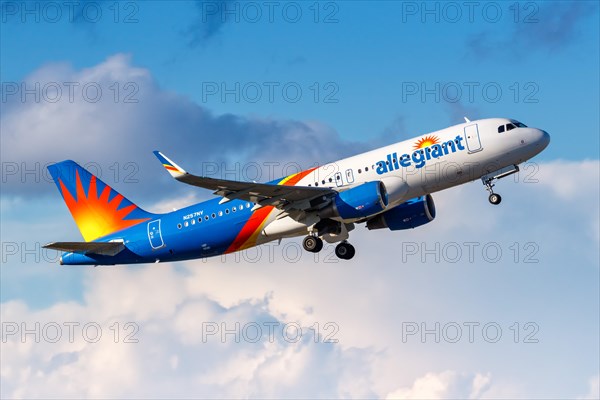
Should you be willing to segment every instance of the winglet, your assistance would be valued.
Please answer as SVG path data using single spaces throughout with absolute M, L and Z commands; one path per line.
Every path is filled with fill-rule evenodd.
M 183 175 L 188 174 L 184 169 L 180 167 L 174 162 L 165 156 L 165 155 L 158 151 L 153 151 L 155 155 L 163 165 L 164 167 L 169 173 L 173 178 L 177 178 Z

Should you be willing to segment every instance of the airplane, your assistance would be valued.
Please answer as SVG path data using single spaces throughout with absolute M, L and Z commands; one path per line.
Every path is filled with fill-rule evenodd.
M 515 119 L 493 118 L 470 121 L 466 116 L 464 123 L 296 173 L 267 183 L 245 182 L 192 175 L 159 151 L 153 152 L 169 173 L 176 181 L 214 191 L 216 198 L 164 214 L 155 214 L 143 210 L 76 163 L 68 160 L 50 165 L 48 169 L 85 241 L 81 242 L 52 242 L 43 247 L 64 252 L 60 258 L 60 265 L 109 265 L 177 261 L 211 257 L 235 252 L 272 241 L 304 235 L 303 249 L 315 253 L 322 249 L 324 241 L 336 245 L 335 255 L 346 261 L 355 257 L 355 248 L 348 241 L 350 232 L 359 224 L 365 224 L 369 230 L 384 229 L 395 231 L 415 228 L 431 222 L 437 214 L 431 193 L 480 179 L 489 193 L 489 203 L 499 205 L 502 197 L 493 190 L 496 181 L 519 171 L 519 165 L 543 151 L 550 142 L 550 135 L 543 130 L 529 127 Z

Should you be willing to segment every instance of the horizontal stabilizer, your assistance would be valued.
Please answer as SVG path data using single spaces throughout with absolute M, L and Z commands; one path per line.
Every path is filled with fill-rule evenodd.
M 54 242 L 43 246 L 44 248 L 53 249 L 66 252 L 70 252 L 84 254 L 93 254 L 109 256 L 113 256 L 121 252 L 125 247 L 123 242 Z

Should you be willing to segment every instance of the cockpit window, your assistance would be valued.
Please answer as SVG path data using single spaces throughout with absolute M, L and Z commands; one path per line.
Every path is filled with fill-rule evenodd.
M 506 126 L 502 125 L 498 127 L 498 133 L 503 133 L 505 131 L 505 127 Z
M 523 128 L 527 127 L 526 125 L 520 122 L 515 122 L 514 124 L 518 127 Z
M 506 125 L 506 131 L 509 131 L 516 128 L 516 126 L 514 124 L 510 123 Z

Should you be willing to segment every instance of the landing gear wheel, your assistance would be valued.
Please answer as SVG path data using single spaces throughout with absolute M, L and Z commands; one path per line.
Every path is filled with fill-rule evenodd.
M 316 253 L 322 250 L 323 246 L 323 241 L 319 237 L 313 236 L 306 236 L 303 241 L 303 247 L 306 251 Z
M 486 186 L 486 190 L 490 193 L 488 199 L 491 204 L 496 205 L 500 204 L 501 200 L 501 196 L 493 191 L 493 187 L 496 186 L 492 183 L 494 179 L 486 179 L 488 180 L 484 180 L 484 185 Z
M 355 254 L 355 248 L 349 243 L 345 242 L 341 242 L 336 246 L 335 251 L 336 256 L 341 259 L 349 260 L 353 258 Z
M 502 199 L 500 195 L 496 193 L 491 193 L 489 196 L 489 202 L 494 205 L 499 205 Z

